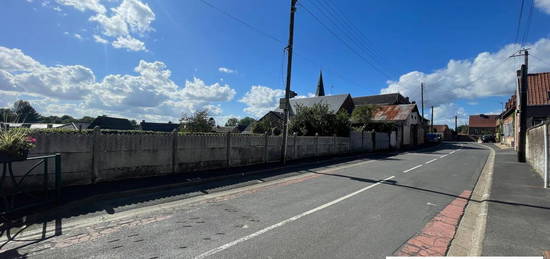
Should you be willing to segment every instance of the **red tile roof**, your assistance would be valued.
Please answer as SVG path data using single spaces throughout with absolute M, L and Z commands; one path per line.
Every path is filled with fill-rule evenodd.
M 438 132 L 443 133 L 447 130 L 449 130 L 448 126 L 446 125 L 433 125 L 433 127 L 437 133 Z
M 528 74 L 528 98 L 527 105 L 546 105 L 550 104 L 549 91 L 550 93 L 550 72 L 544 73 Z
M 481 114 L 479 115 L 471 115 L 469 118 L 469 126 L 470 128 L 475 127 L 496 127 L 497 125 L 497 119 L 499 115 L 487 115 Z

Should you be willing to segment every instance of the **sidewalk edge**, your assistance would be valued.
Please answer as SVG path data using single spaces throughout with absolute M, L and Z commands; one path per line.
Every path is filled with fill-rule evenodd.
M 487 200 L 491 191 L 492 179 L 494 171 L 495 151 L 492 147 L 485 145 L 477 144 L 490 150 L 490 153 L 487 159 L 473 191 L 471 198 L 468 202 L 465 212 L 461 219 L 456 233 L 447 252 L 447 256 L 481 256 L 483 247 L 482 246 L 485 234 L 488 206 Z

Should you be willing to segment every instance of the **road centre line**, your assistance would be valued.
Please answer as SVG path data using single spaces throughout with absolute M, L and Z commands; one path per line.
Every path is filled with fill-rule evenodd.
M 383 183 L 385 181 L 393 178 L 396 176 L 390 176 L 376 183 L 363 188 L 352 193 L 348 194 L 330 202 L 326 203 L 322 205 L 280 222 L 243 237 L 231 242 L 210 250 L 203 253 L 194 258 L 198 259 L 204 258 L 213 255 L 229 248 L 243 242 L 251 239 L 272 230 L 311 214 L 333 205 L 359 194 L 365 191 Z
M 419 165 L 418 165 L 412 168 L 408 169 L 404 171 L 403 172 L 403 173 L 407 173 L 424 165 L 421 164 Z
M 425 162 L 425 164 L 429 164 L 437 160 L 439 158 L 434 158 L 436 159 L 433 159 L 429 161 Z

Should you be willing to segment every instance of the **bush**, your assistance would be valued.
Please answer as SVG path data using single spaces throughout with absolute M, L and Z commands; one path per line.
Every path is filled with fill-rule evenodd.
M 19 156 L 27 152 L 31 149 L 35 147 L 36 139 L 28 135 L 28 131 L 16 128 L 12 129 L 0 131 L 0 152 L 6 154 L 14 155 L 15 156 Z
M 313 136 L 317 133 L 322 136 L 331 136 L 335 134 L 344 137 L 349 136 L 349 132 L 351 129 L 351 125 L 349 119 L 349 115 L 343 111 L 336 113 L 331 112 L 327 104 L 315 104 L 310 107 L 302 106 L 298 106 L 296 113 L 291 119 L 289 127 L 289 133 L 297 133 L 298 135 L 309 136 Z

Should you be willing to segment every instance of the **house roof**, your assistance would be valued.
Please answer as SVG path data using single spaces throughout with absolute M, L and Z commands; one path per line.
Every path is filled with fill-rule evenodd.
M 434 128 L 436 132 L 440 132 L 442 133 L 450 129 L 449 128 L 447 125 L 433 125 L 433 129 Z
M 368 96 L 358 97 L 353 98 L 353 101 L 356 106 L 366 105 L 370 104 L 383 105 L 406 104 L 410 104 L 408 98 L 404 97 L 399 93 L 391 93 L 389 94 L 385 94 Z
M 170 132 L 171 132 L 175 129 L 176 129 L 180 126 L 179 124 L 168 122 L 170 123 L 158 123 L 148 122 L 142 121 L 140 124 L 141 130 L 148 131 Z
M 344 95 L 320 96 L 306 98 L 290 99 L 290 103 L 292 112 L 295 113 L 298 106 L 310 107 L 314 105 L 319 103 L 328 105 L 329 111 L 334 112 L 338 112 L 342 107 L 346 100 L 351 95 L 346 94 Z
M 544 73 L 528 74 L 528 95 L 527 100 L 528 98 L 527 105 L 550 105 L 550 72 Z
M 134 128 L 128 119 L 121 118 L 117 118 L 105 116 L 98 116 L 88 127 L 88 129 L 92 129 L 96 126 L 98 126 L 102 129 L 128 130 L 130 130 L 134 129 Z
M 470 128 L 475 127 L 496 127 L 497 123 L 497 119 L 500 115 L 490 115 L 480 114 L 478 115 L 471 115 L 469 118 L 469 126 Z
M 372 121 L 403 121 L 407 119 L 413 111 L 418 111 L 416 104 L 400 104 L 398 105 L 381 105 L 377 108 L 372 117 Z

